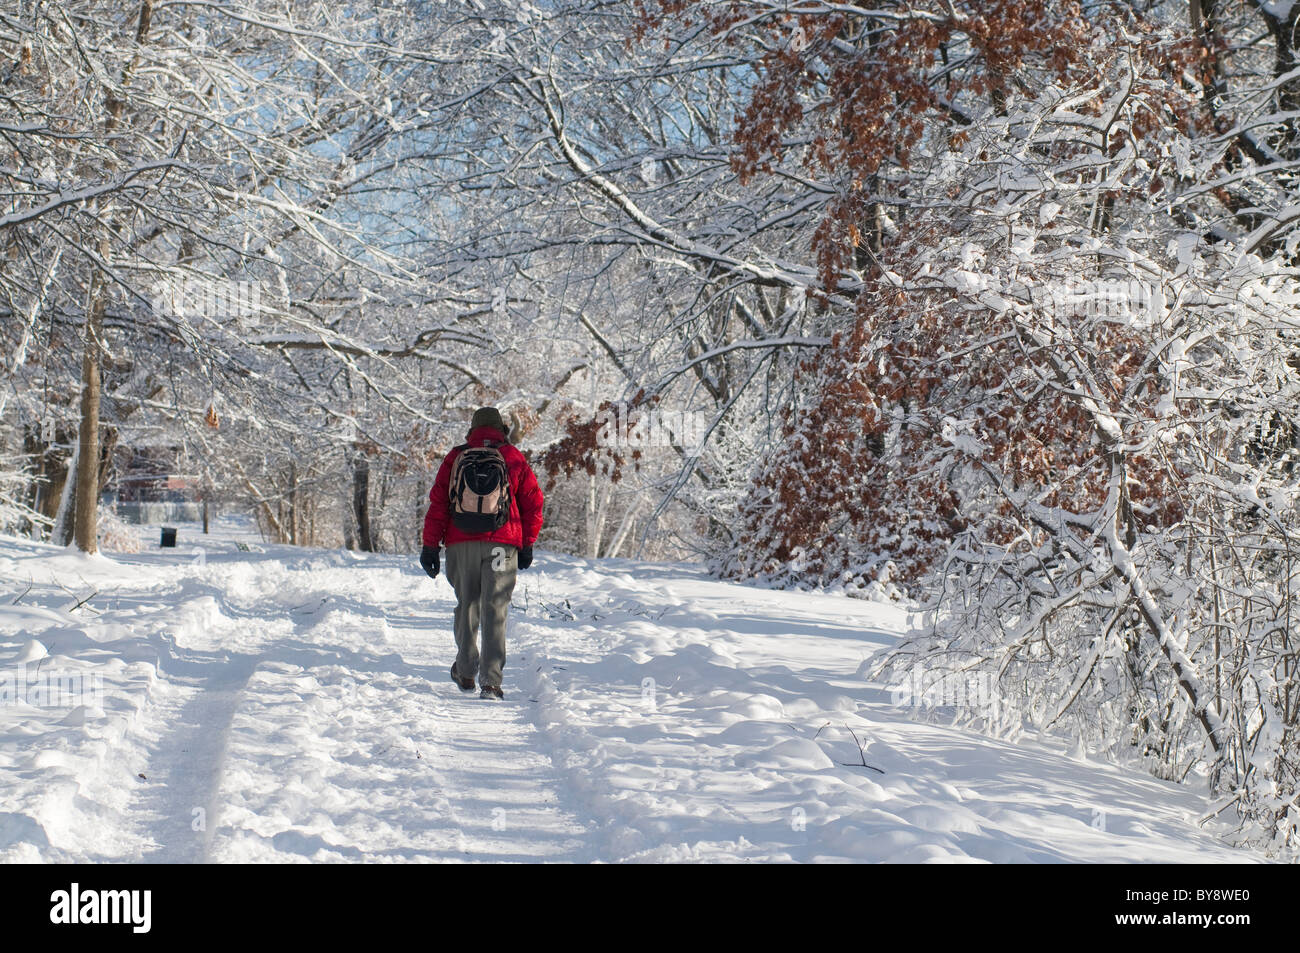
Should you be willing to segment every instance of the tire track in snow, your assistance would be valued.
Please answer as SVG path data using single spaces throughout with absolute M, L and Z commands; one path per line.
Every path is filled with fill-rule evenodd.
M 147 717 L 161 731 L 150 747 L 141 790 L 128 814 L 134 821 L 144 843 L 154 845 L 141 859 L 145 862 L 168 863 L 207 863 L 214 833 L 218 829 L 220 809 L 218 798 L 231 725 L 241 696 L 258 664 L 257 656 L 236 655 L 222 661 L 176 663 L 176 658 L 163 660 L 159 667 L 176 699 L 155 706 Z M 169 670 L 180 666 L 185 672 Z
M 177 730 L 154 746 L 159 764 L 192 755 L 190 788 L 177 785 L 167 805 L 152 805 L 148 817 L 170 816 L 166 842 L 186 844 L 192 808 L 208 805 L 206 835 L 189 851 L 158 849 L 150 859 L 282 861 L 286 859 L 508 861 L 587 859 L 588 826 L 563 806 L 560 781 L 532 723 L 527 697 L 517 691 L 502 704 L 461 693 L 445 674 L 454 654 L 449 593 L 440 585 L 431 601 L 386 559 L 374 566 L 323 567 L 316 562 L 269 567 L 257 581 L 262 593 L 274 585 L 276 612 L 259 599 L 260 623 L 240 628 L 238 642 L 249 655 L 237 681 L 188 671 L 187 698 L 172 705 Z M 253 605 L 231 603 L 232 592 L 217 592 L 222 615 L 252 616 Z M 230 802 L 223 827 L 216 798 Z M 278 635 L 259 637 L 258 628 L 277 629 Z M 204 734 L 209 725 L 221 725 L 220 736 Z M 220 825 L 216 852 L 211 842 Z
M 467 857 L 471 852 L 470 842 L 465 832 L 465 823 L 455 806 L 459 795 L 450 790 L 443 765 L 447 762 L 445 742 L 438 728 L 448 717 L 448 705 L 436 706 L 428 723 L 432 726 L 436 736 L 427 738 L 422 747 L 412 740 L 417 753 L 417 759 L 423 761 L 429 768 L 433 783 L 439 793 L 438 806 L 442 808 L 451 822 L 456 852 Z

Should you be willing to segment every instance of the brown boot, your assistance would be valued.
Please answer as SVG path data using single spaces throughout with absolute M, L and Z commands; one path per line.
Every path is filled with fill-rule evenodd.
M 450 673 L 452 679 L 462 691 L 467 692 L 474 691 L 475 683 L 473 678 L 461 678 L 458 673 L 455 663 L 454 662 Z

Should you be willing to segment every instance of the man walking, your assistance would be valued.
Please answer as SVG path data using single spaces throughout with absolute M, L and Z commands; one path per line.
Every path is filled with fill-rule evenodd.
M 543 523 L 543 496 L 535 475 L 521 452 L 507 441 L 507 430 L 497 409 L 489 407 L 474 412 L 465 444 L 453 448 L 441 464 L 433 487 L 423 530 L 422 567 L 432 579 L 440 572 L 439 545 L 446 542 L 447 576 L 457 596 L 454 624 L 457 657 L 451 669 L 451 677 L 464 692 L 473 691 L 477 672 L 481 698 L 502 698 L 502 672 L 506 655 L 506 617 L 518 570 L 531 566 L 534 544 Z M 482 650 L 477 639 L 481 622 Z

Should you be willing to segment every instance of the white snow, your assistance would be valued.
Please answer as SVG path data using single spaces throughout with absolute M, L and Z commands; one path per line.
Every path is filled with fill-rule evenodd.
M 782 592 L 717 582 L 692 566 L 585 560 L 541 552 L 516 589 L 503 703 L 461 694 L 449 679 L 453 596 L 445 580 L 430 581 L 412 558 L 265 546 L 247 553 L 247 532 L 232 520 L 207 537 L 184 525 L 178 549 L 91 559 L 16 538 L 0 536 L 0 672 L 12 686 L 0 709 L 0 861 L 631 861 L 1248 862 L 1263 858 L 1224 845 L 1215 828 L 1194 823 L 1210 809 L 1203 792 L 1085 757 L 1056 738 L 996 740 L 916 716 L 866 677 L 868 659 L 909 626 L 905 609 L 827 594 Z M 103 697 L 57 706 L 14 697 L 18 674 L 34 679 L 38 672 L 101 678 Z

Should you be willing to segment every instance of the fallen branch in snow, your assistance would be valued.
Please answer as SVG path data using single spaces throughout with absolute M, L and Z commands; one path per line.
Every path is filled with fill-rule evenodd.
M 29 580 L 29 583 L 26 589 L 11 601 L 10 605 L 16 605 L 30 592 L 34 585 L 34 582 Z
M 843 766 L 847 766 L 856 767 L 861 766 L 885 775 L 884 770 L 869 764 L 865 761 L 865 748 L 854 731 L 846 725 L 845 727 L 853 737 L 859 751 L 860 759 L 860 763 L 857 764 L 853 763 L 839 762 Z
M 317 612 L 328 602 L 329 597 L 325 595 L 314 608 L 308 608 L 312 604 L 309 602 L 293 607 L 289 611 L 292 613 L 304 613 L 309 614 Z
M 65 610 L 69 612 L 75 611 L 86 605 L 92 599 L 100 593 L 97 589 Z
M 577 621 L 577 615 L 573 610 L 569 599 L 565 596 L 564 603 L 564 608 L 560 608 L 558 604 L 551 603 L 537 595 L 536 600 L 545 612 L 549 613 L 551 618 L 558 616 L 564 617 L 571 621 Z M 525 585 L 524 590 L 525 603 L 522 610 L 525 615 L 529 615 L 530 603 L 532 596 L 529 586 Z M 512 603 L 512 607 L 519 608 L 519 607 Z
M 568 599 L 566 599 L 564 608 L 560 608 L 558 605 L 550 603 L 539 598 L 538 601 L 540 605 L 550 613 L 552 617 L 559 616 L 567 618 L 570 621 L 577 621 L 577 616 L 572 610 Z
M 1241 799 L 1239 793 L 1236 793 L 1226 798 L 1215 808 L 1198 819 L 1197 822 L 1198 826 L 1202 826 L 1210 820 L 1216 817 L 1229 807 L 1236 803 Z
M 75 611 L 85 606 L 95 597 L 101 593 L 98 589 L 94 590 L 88 595 L 83 598 L 78 598 L 76 591 L 69 588 L 56 578 L 54 582 L 60 589 L 73 598 L 75 602 L 65 607 L 62 611 L 71 612 Z M 78 573 L 78 577 L 84 586 L 90 589 L 90 585 L 86 579 Z

